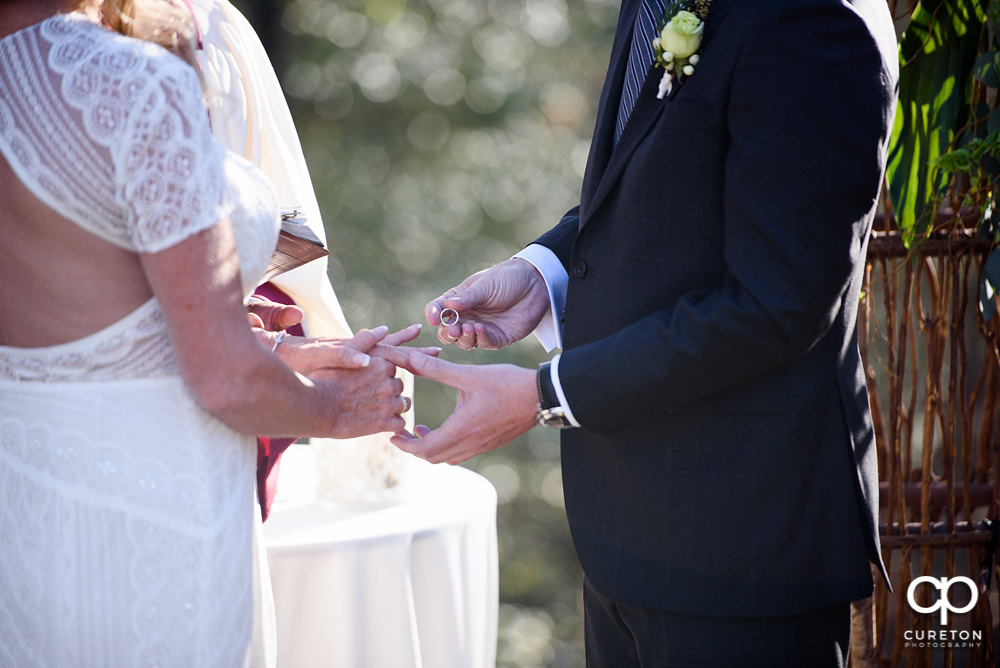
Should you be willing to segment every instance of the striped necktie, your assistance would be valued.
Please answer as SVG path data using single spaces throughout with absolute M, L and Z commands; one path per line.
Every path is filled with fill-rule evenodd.
M 620 138 L 630 114 L 637 99 L 649 67 L 653 61 L 652 39 L 656 36 L 658 24 L 664 14 L 665 9 L 664 0 L 641 0 L 641 4 L 637 13 L 633 30 L 633 38 L 628 60 L 615 130 L 615 145 Z

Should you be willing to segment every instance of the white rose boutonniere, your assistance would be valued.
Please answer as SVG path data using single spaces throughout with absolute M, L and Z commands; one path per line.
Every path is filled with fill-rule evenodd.
M 658 35 L 652 42 L 655 66 L 665 68 L 658 87 L 657 98 L 662 99 L 671 92 L 676 79 L 679 86 L 687 76 L 692 76 L 698 62 L 705 20 L 712 0 L 680 0 L 664 17 Z

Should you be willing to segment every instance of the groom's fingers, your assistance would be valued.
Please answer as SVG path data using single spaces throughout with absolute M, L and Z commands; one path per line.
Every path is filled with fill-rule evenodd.
M 476 342 L 479 347 L 486 350 L 496 350 L 501 349 L 504 345 L 498 337 L 499 331 L 494 327 L 488 327 L 482 323 L 475 323 Z
M 466 321 L 477 308 L 481 307 L 488 299 L 492 286 L 492 282 L 480 278 L 479 274 L 475 274 L 460 285 L 449 290 L 426 305 L 425 314 L 430 324 L 438 327 L 442 326 L 441 317 L 441 312 L 448 308 L 457 311 L 460 323 L 466 313 Z
M 390 438 L 390 442 L 400 449 L 435 464 L 442 463 L 457 464 L 479 453 L 474 431 L 457 409 L 441 426 L 433 430 L 419 424 L 415 429 L 415 434 L 400 432 Z
M 462 326 L 457 324 L 450 326 L 439 326 L 437 330 L 437 337 L 440 342 L 446 345 L 453 344 L 458 340 L 461 335 L 462 330 Z
M 441 326 L 441 313 L 446 307 L 444 303 L 446 297 L 453 293 L 454 289 L 427 303 L 425 310 L 425 316 L 431 325 L 437 327 Z
M 439 358 L 419 354 L 407 356 L 410 367 L 405 367 L 416 375 L 423 377 L 460 389 L 464 383 L 471 367 L 448 362 Z
M 465 450 L 460 443 L 456 443 L 449 429 L 448 420 L 442 426 L 434 430 L 423 427 L 416 435 L 404 432 L 398 433 L 390 438 L 390 442 L 401 450 L 435 464 L 447 462 L 451 464 L 455 464 L 468 459 L 470 455 L 465 455 Z
M 474 350 L 477 346 L 477 331 L 474 323 L 463 323 L 460 327 L 461 332 L 456 341 L 457 345 L 464 350 Z
M 415 375 L 425 377 L 453 387 L 460 388 L 465 375 L 463 371 L 463 366 L 450 363 L 435 357 L 438 351 L 437 349 L 432 349 L 433 355 L 427 354 L 422 349 L 384 346 L 378 348 L 377 354 L 398 367 L 404 368 Z
M 413 355 L 418 354 L 422 354 L 416 349 L 391 346 L 381 346 L 377 348 L 377 355 L 398 367 L 406 369 L 412 373 L 417 373 L 414 369 Z

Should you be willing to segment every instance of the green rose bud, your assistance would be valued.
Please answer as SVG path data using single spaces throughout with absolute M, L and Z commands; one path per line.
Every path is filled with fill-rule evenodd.
M 660 35 L 660 40 L 663 51 L 671 52 L 675 58 L 684 59 L 694 54 L 700 48 L 704 24 L 695 14 L 682 10 L 677 13 L 664 27 Z

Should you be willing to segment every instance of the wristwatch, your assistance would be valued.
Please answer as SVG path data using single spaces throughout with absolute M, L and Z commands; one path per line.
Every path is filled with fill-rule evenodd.
M 549 362 L 545 362 L 539 366 L 537 373 L 538 392 L 539 396 L 538 412 L 536 416 L 536 422 L 540 425 L 551 428 L 560 429 L 572 428 L 572 426 L 559 399 L 552 382 Z

